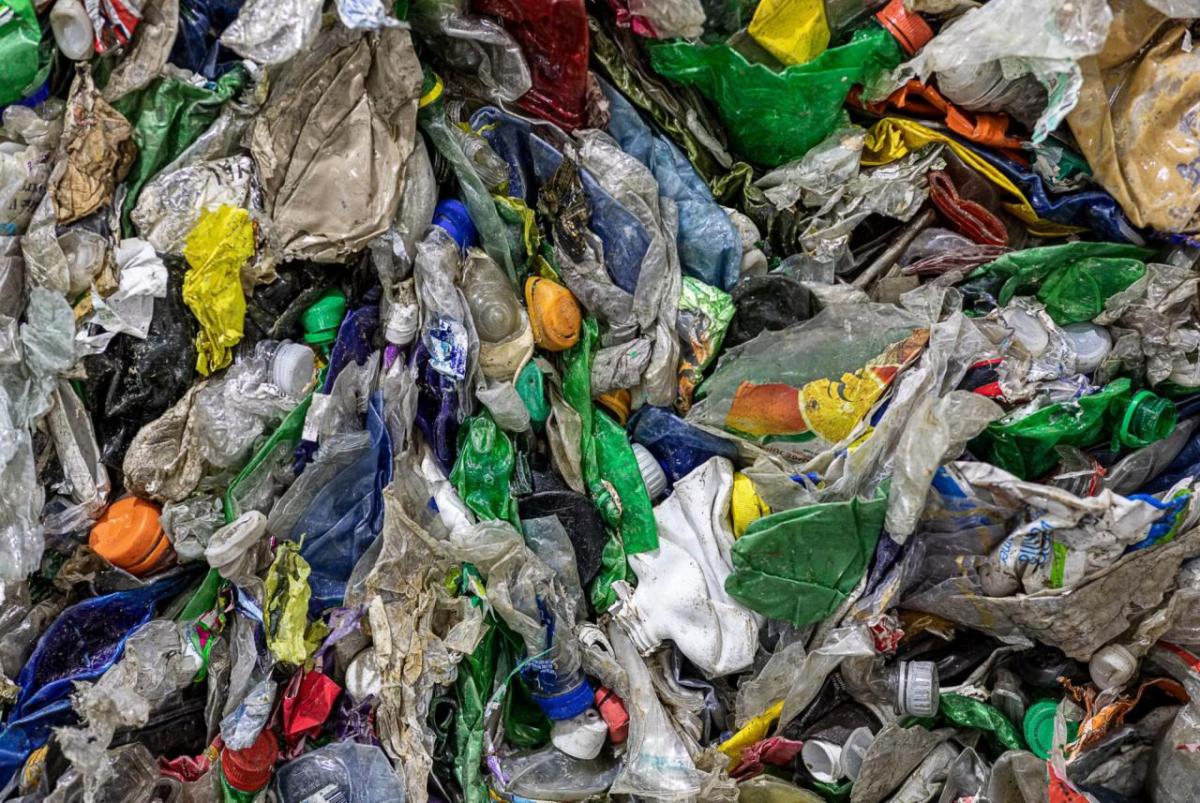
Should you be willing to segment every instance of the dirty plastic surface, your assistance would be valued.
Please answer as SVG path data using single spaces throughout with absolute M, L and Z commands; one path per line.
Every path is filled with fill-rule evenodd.
M 1192 0 L 395 0 L 0 0 L 0 801 L 23 803 L 524 803 L 531 801 L 1184 803 L 1200 788 L 1200 364 L 1200 5 Z

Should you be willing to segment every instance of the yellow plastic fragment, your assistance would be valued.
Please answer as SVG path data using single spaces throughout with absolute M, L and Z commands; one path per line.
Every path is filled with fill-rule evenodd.
M 824 0 L 762 0 L 757 7 L 748 29 L 750 36 L 784 65 L 802 64 L 812 60 L 827 49 L 831 35 L 825 12 Z
M 197 357 L 196 370 L 206 376 L 230 364 L 232 360 L 232 348 L 242 339 L 246 304 L 240 279 L 240 270 L 255 252 L 254 225 L 246 209 L 223 205 L 215 210 L 205 210 L 188 236 L 183 253 L 190 267 L 184 279 L 183 300 L 200 323 L 201 329 L 196 338 Z
M 741 472 L 735 472 L 733 478 L 733 485 L 731 499 L 731 511 L 735 538 L 740 537 L 751 523 L 755 520 L 770 513 L 770 508 L 763 499 L 759 496 L 751 479 Z
M 309 645 L 306 641 L 307 615 L 311 592 L 308 582 L 310 567 L 300 555 L 300 545 L 292 541 L 282 541 L 278 545 L 274 559 L 268 571 L 265 584 L 264 622 L 267 646 L 280 662 L 296 665 L 303 665 L 309 654 Z
M 743 750 L 766 737 L 773 723 L 778 720 L 782 712 L 784 700 L 780 700 L 760 714 L 752 718 L 739 730 L 724 742 L 719 745 L 718 749 L 730 758 L 731 766 L 736 766 Z

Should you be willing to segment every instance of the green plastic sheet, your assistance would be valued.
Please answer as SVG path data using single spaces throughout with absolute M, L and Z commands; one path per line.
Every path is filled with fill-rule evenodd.
M 0 84 L 0 106 L 13 103 L 31 94 L 40 82 L 45 80 L 41 67 L 40 48 L 41 30 L 34 5 L 30 0 L 0 0 Z
M 856 498 L 849 501 L 818 504 L 780 512 L 755 520 L 735 543 L 732 552 L 733 571 L 726 580 L 725 589 L 732 597 L 753 610 L 770 617 L 788 621 L 799 627 L 821 621 L 834 613 L 863 576 L 873 555 L 883 525 L 887 507 L 887 493 L 881 490 L 872 500 Z
M 734 150 L 752 161 L 772 167 L 799 158 L 845 122 L 846 116 L 842 106 L 852 86 L 873 81 L 881 72 L 898 66 L 904 59 L 903 51 L 889 32 L 873 24 L 856 32 L 848 44 L 827 50 L 811 61 L 776 71 L 762 64 L 752 63 L 727 43 L 705 46 L 682 41 L 657 43 L 650 46 L 652 67 L 663 76 L 698 89 L 714 103 L 727 130 Z
M 1132 245 L 1078 241 L 1061 245 L 1027 249 L 1009 253 L 972 271 L 964 287 L 970 295 L 994 296 L 996 304 L 1005 305 L 1016 295 L 1035 295 L 1055 322 L 1061 326 L 1092 320 L 1103 311 L 1106 300 L 1116 293 L 1126 289 L 1146 273 L 1144 260 L 1154 254 L 1152 250 Z
M 591 599 L 598 611 L 604 611 L 616 601 L 610 585 L 617 580 L 627 580 L 631 575 L 624 556 L 658 549 L 657 526 L 654 519 L 652 505 L 625 430 L 606 414 L 596 409 L 592 402 L 590 377 L 593 352 L 598 341 L 598 325 L 595 319 L 588 318 L 583 321 L 579 343 L 564 352 L 563 398 L 580 415 L 582 436 L 580 441 L 581 463 L 584 482 L 606 525 L 618 534 L 605 547 L 601 572 L 593 584 Z
M 223 104 L 238 93 L 250 78 L 243 66 L 237 65 L 211 84 L 198 86 L 168 77 L 160 77 L 143 89 L 120 98 L 112 105 L 134 125 L 134 140 L 139 153 L 128 178 L 128 191 L 122 213 L 122 223 L 127 237 L 133 234 L 129 217 L 146 182 L 193 143 L 216 119 Z

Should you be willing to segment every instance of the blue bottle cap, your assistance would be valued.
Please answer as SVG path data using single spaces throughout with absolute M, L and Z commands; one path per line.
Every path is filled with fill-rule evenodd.
M 478 240 L 478 234 L 465 205 L 456 199 L 448 199 L 439 202 L 435 208 L 432 224 L 442 228 L 449 233 L 462 249 L 466 249 L 476 244 Z
M 535 702 L 539 706 L 549 719 L 556 721 L 570 719 L 584 712 L 593 705 L 595 693 L 589 679 L 584 676 L 580 683 L 575 687 L 559 694 L 550 696 L 531 695 Z

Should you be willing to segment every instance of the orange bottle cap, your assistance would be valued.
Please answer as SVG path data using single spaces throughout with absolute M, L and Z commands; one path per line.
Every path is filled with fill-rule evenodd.
M 95 552 L 115 566 L 135 574 L 149 570 L 161 559 L 170 545 L 159 521 L 160 507 L 153 503 L 131 495 L 118 500 L 109 507 L 93 527 L 89 536 L 89 546 Z
M 632 397 L 630 391 L 626 389 L 619 389 L 602 394 L 596 398 L 596 402 L 602 406 L 616 417 L 621 426 L 625 426 L 631 413 Z
M 903 0 L 892 0 L 875 15 L 880 24 L 894 36 L 908 55 L 913 55 L 932 39 L 934 34 L 927 22 L 918 14 L 909 11 L 904 7 Z
M 578 303 L 568 289 L 548 279 L 530 276 L 525 285 L 525 297 L 535 341 L 538 346 L 548 351 L 562 351 L 574 345 L 579 339 L 582 316 Z

